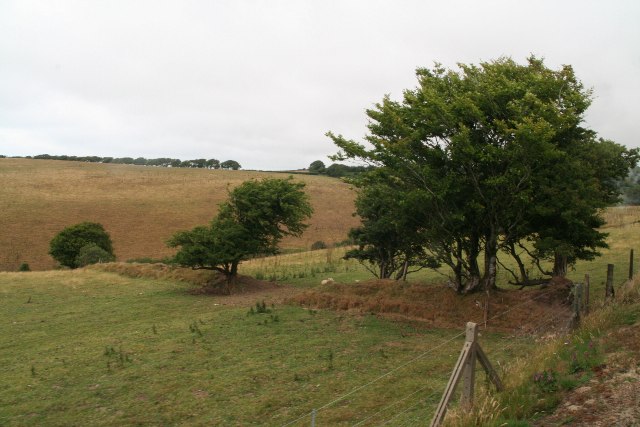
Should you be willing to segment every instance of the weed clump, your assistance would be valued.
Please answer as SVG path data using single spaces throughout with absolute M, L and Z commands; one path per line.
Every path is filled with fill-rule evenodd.
M 103 355 L 107 357 L 107 370 L 111 372 L 112 361 L 117 367 L 124 368 L 127 363 L 133 363 L 129 353 L 124 351 L 120 346 L 117 351 L 113 346 L 106 346 Z
M 316 241 L 311 245 L 311 250 L 315 250 L 326 249 L 327 247 L 326 243 L 324 241 L 320 240 Z

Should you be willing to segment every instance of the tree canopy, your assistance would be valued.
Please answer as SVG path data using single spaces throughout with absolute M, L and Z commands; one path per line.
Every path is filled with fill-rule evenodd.
M 101 224 L 90 222 L 83 222 L 66 228 L 56 235 L 50 242 L 50 255 L 63 266 L 74 268 L 97 262 L 113 261 L 115 259 L 113 251 L 112 242 L 109 235 Z
M 309 165 L 308 169 L 309 173 L 316 174 L 320 174 L 324 172 L 326 168 L 325 163 L 320 160 L 316 160 Z
M 267 179 L 246 181 L 229 192 L 228 200 L 220 205 L 219 213 L 208 226 L 198 226 L 191 230 L 178 232 L 168 242 L 169 247 L 179 247 L 174 259 L 180 264 L 194 268 L 215 270 L 224 274 L 229 282 L 233 281 L 237 275 L 239 262 L 253 256 L 277 253 L 279 243 L 284 236 L 300 236 L 308 226 L 303 222 L 313 213 L 308 196 L 303 190 L 306 183 L 296 182 L 290 179 Z
M 349 237 L 357 247 L 348 251 L 345 256 L 346 259 L 356 259 L 378 278 L 385 278 L 406 279 L 407 274 L 425 267 L 434 267 L 438 264 L 427 254 L 422 244 L 421 225 L 413 213 L 417 201 L 413 199 L 411 193 L 405 193 L 402 188 L 394 187 L 390 184 L 377 179 L 367 185 L 359 184 L 361 188 L 355 201 L 356 213 L 362 220 L 362 224 L 358 227 L 351 229 Z
M 420 201 L 408 214 L 418 222 L 422 245 L 435 260 L 452 268 L 451 280 L 459 291 L 494 288 L 502 249 L 524 264 L 514 275 L 526 282 L 530 273 L 523 256 L 538 264 L 541 259 L 553 259 L 557 264 L 556 273 L 577 259 L 594 256 L 605 244 L 604 235 L 595 229 L 602 221 L 600 210 L 618 199 L 616 183 L 637 160 L 637 152 L 600 138 L 583 124 L 584 113 L 591 103 L 591 92 L 585 89 L 569 65 L 552 71 L 538 58 L 530 57 L 524 66 L 506 58 L 474 65 L 459 64 L 458 70 L 448 70 L 437 64 L 431 69 L 417 69 L 418 87 L 405 91 L 401 102 L 387 96 L 366 113 L 370 121 L 364 144 L 331 133 L 327 134 L 340 149 L 336 160 L 358 159 L 385 171 L 376 175 Z
M 219 164 L 220 168 L 222 169 L 233 170 L 237 170 L 241 168 L 241 166 L 237 161 L 233 160 L 227 160 Z

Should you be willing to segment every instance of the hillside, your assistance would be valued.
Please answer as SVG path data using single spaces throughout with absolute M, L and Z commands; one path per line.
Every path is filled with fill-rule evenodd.
M 22 262 L 27 262 L 33 270 L 51 269 L 55 265 L 48 253 L 49 242 L 54 235 L 68 225 L 84 221 L 101 222 L 111 235 L 118 261 L 144 257 L 161 258 L 173 253 L 164 243 L 174 232 L 208 222 L 217 211 L 217 205 L 225 199 L 227 189 L 247 180 L 265 177 L 287 177 L 282 173 L 141 167 L 137 166 L 23 159 L 0 159 L 0 225 L 0 271 L 15 271 Z M 284 240 L 283 248 L 308 248 L 319 239 L 329 243 L 344 240 L 349 229 L 358 223 L 352 215 L 354 194 L 345 183 L 328 177 L 308 175 L 295 175 L 293 179 L 305 181 L 315 212 L 310 221 L 311 226 L 301 238 Z

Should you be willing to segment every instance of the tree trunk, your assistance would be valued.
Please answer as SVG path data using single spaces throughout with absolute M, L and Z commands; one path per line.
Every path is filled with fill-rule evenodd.
M 401 280 L 406 281 L 407 279 L 409 264 L 409 260 L 406 256 L 405 260 L 402 265 L 402 268 L 398 270 L 395 276 L 395 281 Z
M 568 258 L 566 255 L 562 255 L 558 253 L 554 253 L 554 261 L 553 276 L 564 277 L 566 276 L 568 267 Z
M 485 268 L 483 280 L 483 290 L 490 290 L 496 288 L 497 260 L 497 252 L 498 248 L 497 235 L 493 226 L 490 232 L 486 237 L 485 250 Z
M 226 292 L 230 295 L 233 287 L 234 287 L 237 281 L 237 276 L 239 261 L 234 261 L 225 266 L 225 271 L 224 271 L 226 282 Z
M 517 263 L 520 275 L 519 281 L 523 283 L 529 281 L 529 275 L 525 265 L 521 258 L 517 252 L 514 244 L 510 243 L 508 247 L 509 251 L 511 255 Z
M 473 292 L 479 290 L 481 282 L 481 276 L 477 258 L 477 253 L 473 259 L 470 256 L 469 263 L 469 267 L 468 278 L 464 288 L 464 293 L 468 293 Z
M 456 261 L 453 268 L 455 278 L 456 292 L 458 293 L 462 293 L 464 289 L 463 276 L 463 251 L 462 246 L 460 242 L 458 242 L 456 250 Z
M 468 259 L 468 276 L 467 281 L 464 288 L 464 293 L 469 293 L 478 290 L 481 282 L 481 278 L 480 269 L 478 262 L 479 248 L 479 239 L 475 235 L 470 243 L 467 255 Z

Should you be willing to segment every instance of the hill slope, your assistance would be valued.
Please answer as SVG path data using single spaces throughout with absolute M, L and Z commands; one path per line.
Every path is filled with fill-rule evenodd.
M 159 258 L 169 256 L 172 252 L 164 243 L 175 231 L 206 223 L 215 215 L 219 203 L 226 199 L 227 188 L 235 186 L 246 180 L 267 177 L 287 177 L 280 173 L 191 169 L 175 169 L 106 164 L 22 159 L 0 159 L 0 225 L 0 271 L 15 271 L 22 262 L 27 262 L 35 270 L 51 269 L 55 265 L 48 253 L 49 242 L 54 235 L 68 225 L 84 221 L 101 222 L 111 235 L 118 260 L 145 257 Z M 336 242 L 345 238 L 349 228 L 357 224 L 357 219 L 352 217 L 354 195 L 347 184 L 328 177 L 297 174 L 293 179 L 305 181 L 315 212 L 310 221 L 311 226 L 301 238 L 284 240 L 283 248 L 309 248 L 314 241 Z

